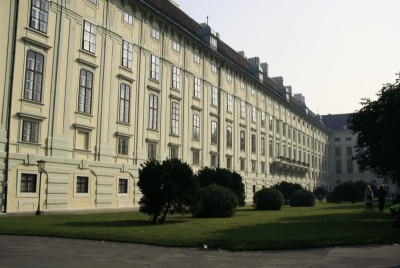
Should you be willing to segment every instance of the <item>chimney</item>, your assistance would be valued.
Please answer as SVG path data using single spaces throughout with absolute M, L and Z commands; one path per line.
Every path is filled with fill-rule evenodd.
M 248 58 L 248 60 L 251 64 L 252 62 L 252 65 L 260 65 L 260 58 L 258 57 L 251 57 L 253 58 Z
M 243 58 L 247 59 L 245 55 L 245 52 L 243 51 L 238 51 L 238 54 L 242 56 Z
M 300 93 L 296 94 L 294 94 L 294 98 L 302 104 L 305 104 L 305 97 Z
M 263 71 L 268 77 L 268 63 L 266 62 L 262 63 L 260 65 L 263 70 Z

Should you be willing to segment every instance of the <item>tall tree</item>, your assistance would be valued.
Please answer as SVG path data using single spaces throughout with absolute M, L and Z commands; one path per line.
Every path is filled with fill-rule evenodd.
M 356 149 L 358 153 L 354 158 L 362 170 L 370 170 L 375 173 L 378 177 L 388 177 L 398 184 L 400 184 L 400 90 L 400 74 L 396 74 L 399 76 L 394 84 L 385 84 L 381 90 L 377 93 L 378 99 L 374 101 L 367 98 L 362 100 L 363 107 L 358 111 L 351 115 L 348 121 L 349 127 L 353 133 L 357 135 Z

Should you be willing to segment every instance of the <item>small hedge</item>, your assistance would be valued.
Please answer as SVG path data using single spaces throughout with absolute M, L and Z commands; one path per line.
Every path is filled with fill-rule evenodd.
M 315 206 L 315 198 L 313 193 L 309 191 L 304 189 L 302 189 L 295 191 L 292 195 L 290 201 L 290 206 L 293 207 L 310 207 Z
M 336 198 L 341 201 L 347 201 L 353 203 L 357 202 L 358 201 L 363 201 L 363 196 L 358 187 L 351 183 L 349 183 L 345 182 L 335 187 L 334 192 Z
M 330 191 L 332 192 L 328 192 L 326 196 L 326 201 L 329 203 L 340 203 L 341 201 L 337 198 L 336 197 L 334 191 Z
M 279 190 L 272 188 L 265 188 L 258 191 L 254 194 L 253 201 L 253 207 L 257 210 L 280 210 L 285 201 L 284 202 L 284 198 L 282 194 Z
M 199 189 L 195 196 L 194 201 L 190 208 L 193 215 L 193 217 L 204 218 L 214 218 L 231 217 L 234 215 L 236 207 L 238 206 L 238 199 L 235 193 L 229 189 L 225 187 L 219 185 L 213 184 L 209 185 Z

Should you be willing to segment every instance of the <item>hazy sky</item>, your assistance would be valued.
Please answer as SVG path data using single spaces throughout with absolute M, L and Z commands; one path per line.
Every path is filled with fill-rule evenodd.
M 204 22 L 209 15 L 209 25 L 220 34 L 222 40 L 237 51 L 244 50 L 247 57 L 259 56 L 261 61 L 269 63 L 269 77 L 282 76 L 286 85 L 291 85 L 294 93 L 302 93 L 305 97 L 307 106 L 313 111 L 322 114 L 350 113 L 360 108 L 360 100 L 365 97 L 376 99 L 375 94 L 386 83 L 393 83 L 400 68 L 400 0 L 269 0 L 176 0 L 182 10 L 198 22 Z

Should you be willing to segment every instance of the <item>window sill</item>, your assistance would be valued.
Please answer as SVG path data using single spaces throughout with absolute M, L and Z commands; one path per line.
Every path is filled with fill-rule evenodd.
M 91 151 L 86 149 L 84 149 L 74 148 L 74 151 L 81 153 L 91 153 Z
M 169 133 L 169 136 L 176 137 L 180 137 L 180 135 L 179 134 L 175 134 L 171 133 L 170 135 Z
M 119 68 L 123 70 L 128 72 L 133 73 L 133 72 L 132 68 L 127 67 L 122 65 L 120 65 Z
M 78 111 L 75 111 L 75 113 L 81 115 L 89 117 L 93 117 L 93 115 L 91 114 L 86 113 Z
M 117 125 L 118 124 L 126 126 L 131 126 L 131 124 L 127 122 L 117 121 Z
M 50 37 L 46 34 L 48 33 L 43 32 L 33 28 L 27 27 L 26 26 L 26 30 L 27 30 L 32 33 L 40 36 L 47 39 Z
M 147 128 L 148 131 L 150 131 L 154 132 L 159 133 L 159 130 L 157 129 Z
M 80 47 L 79 52 L 89 56 L 93 58 L 94 60 L 96 57 L 95 52 L 91 52 L 83 49 L 81 48 Z
M 28 99 L 21 98 L 20 101 L 23 102 L 31 103 L 37 105 L 44 106 L 44 103 L 42 102 L 37 101 Z
M 193 96 L 192 99 L 199 101 L 201 101 L 201 98 Z
M 33 147 L 40 147 L 43 145 L 40 143 L 31 142 L 27 141 L 21 141 L 23 140 L 17 142 L 20 144 L 27 145 Z
M 150 81 L 155 83 L 160 84 L 160 81 L 150 77 L 149 80 Z

